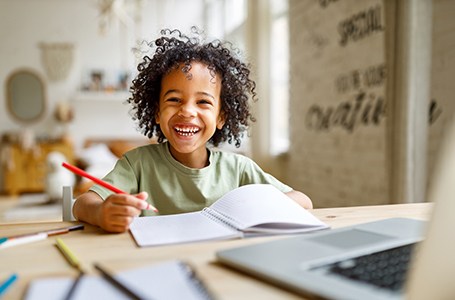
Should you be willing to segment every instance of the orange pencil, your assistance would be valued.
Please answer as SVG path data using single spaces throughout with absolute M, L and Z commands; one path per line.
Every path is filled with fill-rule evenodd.
M 127 194 L 126 192 L 121 190 L 114 186 L 102 180 L 91 175 L 79 168 L 65 162 L 64 163 L 63 161 L 62 166 L 66 168 L 72 172 L 83 177 L 87 178 L 100 185 L 118 194 Z M 154 207 L 149 204 L 148 204 L 150 208 L 156 212 L 158 212 L 158 210 Z

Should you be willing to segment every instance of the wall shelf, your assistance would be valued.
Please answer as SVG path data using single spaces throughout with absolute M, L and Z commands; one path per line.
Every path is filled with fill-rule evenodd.
M 73 101 L 109 101 L 122 102 L 127 100 L 131 95 L 131 93 L 127 91 L 104 92 L 100 92 L 84 91 L 83 92 L 79 92 L 75 94 L 72 98 Z

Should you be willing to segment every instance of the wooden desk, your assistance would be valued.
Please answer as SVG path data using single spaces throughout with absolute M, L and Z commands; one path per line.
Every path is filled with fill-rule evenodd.
M 107 265 L 114 271 L 119 271 L 172 259 L 182 259 L 188 261 L 194 265 L 198 273 L 213 293 L 220 299 L 301 299 L 299 296 L 224 267 L 216 263 L 215 252 L 220 249 L 245 245 L 283 237 L 266 237 L 168 246 L 144 248 L 138 248 L 129 233 L 119 234 L 109 234 L 94 226 L 86 225 L 85 230 L 73 232 L 60 236 L 77 255 L 86 269 L 91 273 L 97 274 L 92 267 L 93 262 L 97 262 Z M 71 268 L 55 246 L 55 237 L 51 237 L 46 240 L 0 250 L 0 280 L 4 279 L 13 272 L 18 272 L 19 279 L 5 296 L 9 299 L 20 299 L 24 296 L 28 283 L 34 278 L 53 276 L 76 276 L 76 271 Z M 428 203 L 418 204 L 400 204 L 394 205 L 317 209 L 313 210 L 314 215 L 335 228 L 392 217 L 406 217 L 420 219 L 428 219 L 432 205 Z M 46 223 L 0 225 L 1 236 L 5 236 L 67 226 L 72 223 L 64 222 L 50 222 Z

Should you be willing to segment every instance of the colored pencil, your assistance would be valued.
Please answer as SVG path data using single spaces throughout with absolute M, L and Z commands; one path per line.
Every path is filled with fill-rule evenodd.
M 104 278 L 109 282 L 120 290 L 126 295 L 133 299 L 143 299 L 139 296 L 133 291 L 127 287 L 107 271 L 98 264 L 95 263 L 94 266 L 98 271 L 100 271 Z
M 15 274 L 10 275 L 6 280 L 1 283 L 0 284 L 0 298 L 3 294 L 7 293 L 6 292 L 12 285 L 17 279 L 18 278 L 17 274 L 13 273 Z
M 71 298 L 78 285 L 85 273 L 81 267 L 79 260 L 66 244 L 65 244 L 63 240 L 57 237 L 56 242 L 57 248 L 59 249 L 71 266 L 75 268 L 79 271 L 79 274 L 77 278 L 73 282 L 65 297 L 66 300 L 72 299 Z
M 83 177 L 87 178 L 100 185 L 110 190 L 115 193 L 120 194 L 129 194 L 124 191 L 92 175 L 77 167 L 72 165 L 65 162 L 64 163 L 63 161 L 62 166 L 66 168 L 72 172 Z M 151 209 L 156 212 L 158 212 L 158 210 L 154 207 L 152 205 L 148 204 L 148 208 L 146 209 Z
M 72 266 L 77 269 L 81 269 L 79 260 L 64 242 L 61 238 L 57 238 L 56 240 L 56 244 L 58 248 L 59 249 L 70 264 Z
M 50 236 L 58 235 L 67 233 L 71 231 L 84 229 L 84 225 L 81 224 L 62 228 L 53 229 L 45 231 L 32 233 L 23 234 L 0 238 L 0 249 L 7 248 L 13 246 L 29 243 L 31 242 L 43 240 Z

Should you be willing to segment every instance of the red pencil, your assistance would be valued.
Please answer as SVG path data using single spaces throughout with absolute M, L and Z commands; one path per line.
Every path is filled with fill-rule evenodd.
M 83 177 L 87 178 L 100 185 L 118 194 L 127 194 L 126 192 L 121 190 L 114 186 L 102 180 L 91 175 L 79 168 L 63 161 L 62 166 L 66 168 L 72 172 Z M 149 204 L 149 207 L 155 211 L 155 213 L 159 211 L 154 207 Z

